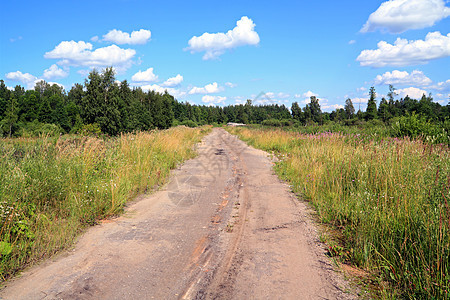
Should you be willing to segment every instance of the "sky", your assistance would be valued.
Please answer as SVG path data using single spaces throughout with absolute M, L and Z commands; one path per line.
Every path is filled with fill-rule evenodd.
M 351 98 L 356 109 L 365 110 L 370 86 L 375 86 L 378 101 L 387 94 L 389 83 L 396 88 L 397 98 L 408 96 L 417 99 L 430 93 L 435 101 L 447 106 L 450 96 L 450 2 L 445 0 L 335 1 L 148 1 L 130 0 L 26 1 L 11 0 L 3 2 L 0 14 L 0 77 L 10 89 L 19 84 L 30 90 L 38 80 L 61 84 L 67 92 L 76 83 L 83 83 L 92 69 L 101 70 L 109 66 L 115 67 L 117 81 L 127 80 L 131 86 L 140 86 L 143 90 L 167 91 L 180 101 L 208 105 L 224 105 L 244 103 L 249 98 L 254 104 L 277 103 L 290 107 L 292 102 L 298 102 L 302 106 L 309 102 L 310 95 L 318 97 L 323 112 L 343 107 L 346 98 Z

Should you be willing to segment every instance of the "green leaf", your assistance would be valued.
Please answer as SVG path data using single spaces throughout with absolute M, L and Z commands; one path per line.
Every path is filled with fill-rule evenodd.
M 1 241 L 3 242 L 0 242 L 0 254 L 3 255 L 7 255 L 11 253 L 12 251 L 12 247 L 10 243 L 5 242 Z

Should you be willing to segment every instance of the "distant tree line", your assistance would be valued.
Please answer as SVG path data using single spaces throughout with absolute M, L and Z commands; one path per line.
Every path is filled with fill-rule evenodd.
M 319 100 L 313 96 L 305 107 L 301 108 L 297 102 L 293 103 L 290 110 L 285 106 L 276 104 L 254 105 L 250 99 L 245 104 L 231 105 L 225 107 L 198 105 L 178 101 L 171 95 L 166 92 L 162 94 L 154 91 L 145 92 L 139 87 L 130 87 L 127 81 L 116 82 L 113 68 L 108 68 L 100 72 L 94 70 L 90 72 L 83 85 L 77 83 L 66 93 L 63 88 L 55 84 L 51 85 L 43 81 L 38 82 L 32 90 L 26 90 L 18 84 L 12 91 L 8 89 L 3 80 L 0 80 L 0 136 L 31 136 L 49 132 L 68 133 L 76 133 L 88 128 L 94 128 L 108 135 L 116 135 L 122 132 L 128 132 L 155 129 L 164 129 L 176 125 L 194 126 L 208 124 L 223 124 L 229 122 L 270 125 L 274 126 L 320 124 L 331 121 L 342 122 L 350 126 L 358 121 L 368 121 L 376 119 L 386 122 L 393 118 L 415 113 L 437 122 L 443 122 L 450 117 L 450 105 L 444 106 L 432 101 L 432 96 L 423 96 L 419 101 L 407 97 L 395 101 L 395 90 L 391 85 L 388 99 L 382 98 L 377 108 L 375 88 L 370 89 L 368 105 L 365 112 L 356 111 L 350 98 L 346 100 L 345 107 L 329 113 L 321 111 Z

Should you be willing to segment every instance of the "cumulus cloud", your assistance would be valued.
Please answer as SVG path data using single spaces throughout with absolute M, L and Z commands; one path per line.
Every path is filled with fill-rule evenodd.
M 154 82 L 158 81 L 158 76 L 153 73 L 154 68 L 149 68 L 145 71 L 142 71 L 140 70 L 135 74 L 131 77 L 132 81 L 139 82 Z
M 366 103 L 368 102 L 368 98 L 353 98 L 351 99 L 353 104 L 357 103 L 356 104 Z
M 332 104 L 328 105 L 323 105 L 321 108 L 321 109 L 326 110 L 330 110 L 343 109 L 344 107 L 343 105 L 337 104 Z
M 34 83 L 38 78 L 34 76 L 29 73 L 22 73 L 21 71 L 18 71 L 14 72 L 10 72 L 5 75 L 6 78 L 10 80 L 17 81 L 21 82 L 21 83 L 29 85 L 32 84 L 33 84 L 34 87 Z
M 6 79 L 16 81 L 18 81 L 25 85 L 27 89 L 33 89 L 37 82 L 44 80 L 37 77 L 36 77 L 29 73 L 23 73 L 19 71 L 15 71 L 17 72 L 12 72 L 8 73 L 5 75 Z M 55 82 L 46 82 L 50 85 L 56 84 L 57 85 L 63 88 L 65 88 L 62 84 Z
M 226 82 L 225 85 L 230 88 L 234 88 L 237 87 L 237 84 L 235 84 L 230 82 Z
M 450 91 L 450 79 L 442 82 L 437 83 L 437 84 L 432 86 L 432 88 L 440 91 Z
M 303 97 L 308 98 L 308 99 L 312 96 L 318 97 L 319 95 L 315 93 L 314 93 L 311 91 L 307 91 L 307 92 L 302 94 Z
M 44 69 L 43 77 L 47 79 L 58 78 L 64 78 L 68 76 L 68 73 L 62 69 L 60 68 L 55 64 L 54 63 L 51 67 L 45 70 Z
M 381 67 L 390 66 L 403 66 L 420 64 L 424 64 L 431 60 L 450 56 L 450 32 L 447 36 L 443 35 L 439 32 L 431 32 L 426 35 L 425 40 L 415 40 L 409 41 L 405 39 L 397 38 L 393 45 L 383 41 L 379 41 L 377 50 L 363 50 L 357 58 L 356 60 L 359 61 L 361 66 Z
M 189 50 L 193 53 L 200 52 L 205 52 L 203 60 L 215 59 L 224 54 L 226 50 L 246 45 L 255 45 L 259 44 L 260 40 L 258 33 L 254 30 L 255 26 L 254 22 L 246 16 L 244 16 L 236 23 L 236 27 L 226 33 L 205 33 L 200 36 L 195 36 L 190 39 L 188 43 L 190 45 L 184 50 Z
M 386 72 L 381 75 L 377 75 L 374 81 L 375 85 L 386 85 L 390 84 L 395 85 L 409 85 L 424 86 L 428 85 L 432 83 L 431 79 L 424 75 L 422 71 L 415 70 L 410 73 L 403 71 L 395 70 L 391 72 Z
M 175 75 L 177 76 L 167 79 L 162 85 L 162 86 L 169 87 L 174 87 L 180 85 L 183 80 L 183 76 L 182 76 L 179 74 Z
M 414 87 L 410 87 L 402 89 L 397 89 L 396 92 L 398 95 L 398 96 L 403 98 L 407 96 L 407 95 L 411 98 L 416 99 L 420 99 L 424 94 L 427 95 L 427 91 Z
M 141 86 L 141 89 L 144 91 L 149 91 L 151 90 L 162 94 L 166 91 L 171 95 L 177 98 L 185 97 L 186 93 L 177 89 L 164 87 L 161 86 L 156 84 L 151 84 L 153 85 L 147 85 Z
M 149 30 L 142 29 L 138 31 L 134 31 L 130 34 L 126 32 L 119 30 L 114 29 L 110 31 L 105 35 L 103 35 L 103 41 L 107 41 L 119 44 L 144 44 L 148 42 L 150 40 L 151 36 L 151 31 Z
M 210 105 L 217 105 L 223 103 L 227 98 L 228 97 L 216 96 L 206 95 L 202 97 L 202 102 L 206 103 Z
M 347 43 L 351 45 L 356 43 L 356 40 L 351 40 Z
M 445 0 L 391 0 L 382 3 L 378 9 L 370 15 L 367 21 L 360 31 L 363 32 L 369 32 L 377 30 L 387 31 L 393 33 L 401 33 L 410 29 L 420 29 L 432 26 L 437 22 L 449 16 L 450 14 L 450 8 L 445 6 Z
M 73 41 L 64 41 L 55 47 L 52 51 L 45 53 L 44 57 L 50 59 L 61 59 L 58 63 L 59 65 L 72 66 L 81 66 L 98 67 L 115 66 L 122 69 L 128 68 L 131 64 L 131 60 L 137 52 L 132 49 L 123 49 L 115 45 L 107 46 L 109 47 L 98 48 L 92 51 L 93 47 L 91 43 L 87 43 L 83 41 L 76 42 L 72 40 Z
M 217 83 L 218 82 L 214 82 L 203 87 L 193 87 L 189 92 L 189 94 L 204 94 L 217 93 L 223 90 Z

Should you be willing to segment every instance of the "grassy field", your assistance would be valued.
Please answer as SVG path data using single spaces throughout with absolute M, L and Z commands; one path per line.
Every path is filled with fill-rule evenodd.
M 165 182 L 171 169 L 185 160 L 196 156 L 193 146 L 211 129 L 207 128 L 197 128 L 176 127 L 167 130 L 126 134 L 116 138 L 103 139 L 81 136 L 56 138 L 0 139 L 0 266 L 1 282 L 26 266 L 71 245 L 77 235 L 85 228 L 101 219 L 122 212 L 125 203 L 139 193 L 150 191 Z
M 330 254 L 369 271 L 379 282 L 388 283 L 384 290 L 381 284 L 379 294 L 384 297 L 423 299 L 450 299 L 450 151 L 447 145 L 429 145 L 421 142 L 394 138 L 374 139 L 356 134 L 324 133 L 308 134 L 271 129 L 230 128 L 228 130 L 253 146 L 276 154 L 281 160 L 276 166 L 277 175 L 291 183 L 295 192 L 314 206 L 321 221 L 334 227 L 340 232 L 340 244 L 330 248 Z

